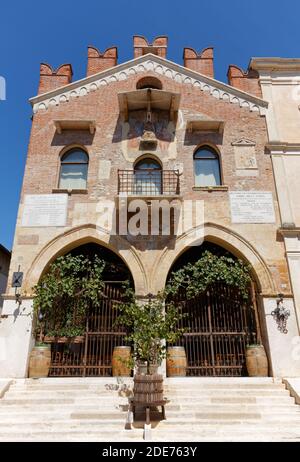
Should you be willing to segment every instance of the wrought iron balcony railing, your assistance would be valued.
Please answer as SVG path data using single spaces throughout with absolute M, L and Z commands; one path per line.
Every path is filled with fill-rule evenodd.
M 118 170 L 118 194 L 123 194 L 141 196 L 153 196 L 164 195 L 175 196 L 180 194 L 180 190 L 179 171 L 177 170 L 139 169 L 141 170 Z

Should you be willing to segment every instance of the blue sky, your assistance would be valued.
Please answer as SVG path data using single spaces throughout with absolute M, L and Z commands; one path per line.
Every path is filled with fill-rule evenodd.
M 108 2 L 93 0 L 78 2 L 67 0 L 36 1 L 32 0 L 22 1 L 9 0 L 1 3 L 0 50 L 0 76 L 5 77 L 7 89 L 6 100 L 0 102 L 0 148 L 1 164 L 0 187 L 0 243 L 11 249 L 31 124 L 31 109 L 27 99 L 36 94 L 39 77 L 39 62 L 47 62 L 56 67 L 61 64 L 70 62 L 73 67 L 74 81 L 85 76 L 88 45 L 94 45 L 102 51 L 113 45 L 118 46 L 119 63 L 133 58 L 132 38 L 133 34 L 144 35 L 150 42 L 156 35 L 169 35 L 168 59 L 182 64 L 183 47 L 188 46 L 200 51 L 203 47 L 215 46 L 215 78 L 226 82 L 227 65 L 234 64 L 246 68 L 251 56 L 264 56 L 300 57 L 300 29 L 299 24 L 300 4 L 298 0 L 245 0 L 188 0 L 152 0 L 148 2 L 133 0 L 116 0 Z

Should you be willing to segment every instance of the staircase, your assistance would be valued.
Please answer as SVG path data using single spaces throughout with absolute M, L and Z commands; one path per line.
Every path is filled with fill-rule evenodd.
M 281 381 L 269 378 L 179 378 L 177 379 L 165 379 L 165 395 L 170 401 L 166 407 L 167 421 L 161 421 L 158 412 L 152 412 L 152 441 L 300 441 L 300 409 Z M 132 383 L 130 379 L 120 380 L 113 378 L 51 378 L 47 379 L 16 379 L 0 401 L 0 441 L 143 441 L 143 415 L 139 414 L 132 430 L 124 429 Z
M 153 441 L 214 441 L 300 441 L 300 406 L 295 404 L 295 400 L 286 389 L 282 381 L 269 378 L 214 378 L 166 379 L 165 391 L 167 396 L 171 398 L 171 402 L 167 407 L 167 420 L 160 423 L 158 428 L 153 433 Z
M 49 378 L 45 379 L 16 379 L 0 401 L 0 441 L 45 441 L 49 442 L 60 441 L 129 441 L 136 440 L 143 441 L 143 428 L 126 431 L 125 426 L 128 404 L 128 397 L 131 387 L 131 379 L 119 381 L 112 378 Z

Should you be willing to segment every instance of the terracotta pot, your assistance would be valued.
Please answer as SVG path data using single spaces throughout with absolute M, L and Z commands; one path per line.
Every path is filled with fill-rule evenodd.
M 175 346 L 171 347 L 168 347 L 167 352 L 167 359 L 166 363 L 167 371 L 167 377 L 179 377 L 186 376 L 187 362 L 186 354 L 184 347 L 180 346 Z
M 263 345 L 250 345 L 246 347 L 246 364 L 249 377 L 264 377 L 268 376 L 268 361 L 266 353 Z
M 115 376 L 127 376 L 127 377 L 131 375 L 131 371 L 130 367 L 125 363 L 130 360 L 131 354 L 131 347 L 127 346 L 119 346 L 114 348 L 112 359 L 112 375 Z
M 49 372 L 51 361 L 51 345 L 43 345 L 41 346 L 35 346 L 32 350 L 30 357 L 29 364 L 29 377 L 34 378 L 47 377 Z

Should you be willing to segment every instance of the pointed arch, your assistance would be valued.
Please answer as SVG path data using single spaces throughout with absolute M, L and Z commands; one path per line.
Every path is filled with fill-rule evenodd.
M 140 259 L 136 251 L 126 240 L 119 236 L 110 236 L 107 231 L 100 229 L 95 225 L 90 224 L 77 227 L 57 236 L 45 245 L 38 254 L 34 260 L 26 276 L 24 283 L 24 288 L 27 292 L 31 293 L 33 286 L 38 283 L 41 277 L 45 272 L 50 263 L 54 261 L 59 256 L 81 245 L 88 243 L 96 243 L 109 249 L 121 258 L 127 266 L 132 276 L 134 282 L 135 290 L 138 295 L 143 295 L 148 293 L 146 272 Z
M 208 222 L 204 224 L 203 239 L 219 245 L 230 252 L 237 257 L 248 263 L 252 269 L 252 276 L 257 285 L 259 292 L 266 296 L 276 293 L 274 282 L 266 262 L 254 246 L 242 236 L 236 232 L 219 224 Z M 190 230 L 176 239 L 174 249 L 165 248 L 156 261 L 151 274 L 151 290 L 155 293 L 164 288 L 170 268 L 180 255 L 184 253 L 190 246 L 196 245 L 200 245 L 199 240 L 199 236 L 195 238 L 195 230 Z

